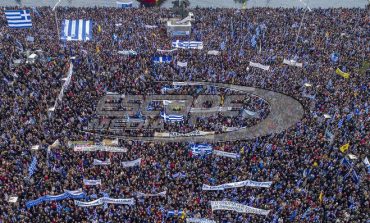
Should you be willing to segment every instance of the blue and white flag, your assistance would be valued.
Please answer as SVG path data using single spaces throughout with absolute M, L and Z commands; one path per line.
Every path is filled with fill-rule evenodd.
M 353 181 L 357 184 L 361 183 L 360 182 L 360 178 L 356 171 L 354 169 L 352 172 L 351 178 L 352 176 Z
M 208 155 L 212 154 L 213 150 L 213 149 L 212 145 L 206 144 L 193 144 L 191 145 L 190 146 L 190 150 L 191 148 L 192 154 L 193 156 L 204 155 Z
M 101 180 L 100 179 L 98 180 L 93 180 L 83 179 L 84 186 L 85 185 L 93 186 L 96 185 L 101 185 Z
M 342 159 L 341 164 L 349 169 L 352 167 L 352 164 L 346 157 Z
M 253 35 L 251 38 L 251 45 L 254 49 L 256 47 L 257 43 L 257 39 L 256 35 Z
M 5 10 L 5 15 L 8 22 L 8 27 L 11 28 L 31 28 L 32 26 L 32 24 L 30 10 Z
M 245 187 L 252 187 L 265 188 L 270 188 L 273 182 L 271 181 L 263 182 L 259 182 L 250 180 L 246 180 L 244 181 L 229 183 L 221 184 L 223 185 L 212 186 L 205 184 L 203 184 L 202 189 L 203 190 L 209 191 L 230 189 L 234 188 Z
M 178 40 L 174 42 L 172 42 L 172 47 L 176 48 L 187 49 L 203 49 L 203 42 L 201 41 L 182 41 Z
M 132 8 L 133 4 L 133 2 L 121 2 L 117 1 L 116 4 L 117 2 L 117 7 L 120 8 Z
M 343 118 L 339 120 L 338 124 L 338 128 L 341 128 L 343 125 L 344 119 Z
M 29 172 L 29 178 L 32 176 L 37 168 L 37 158 L 34 156 L 28 170 Z
M 161 88 L 161 93 L 163 94 L 167 92 L 168 91 L 173 91 L 178 90 L 182 87 L 176 86 L 173 87 L 165 86 Z
M 104 161 L 96 159 L 94 159 L 93 164 L 94 165 L 110 165 L 111 163 L 109 159 Z
M 186 218 L 186 223 L 216 223 L 216 221 L 208 219 L 202 218 Z
M 172 57 L 170 56 L 157 56 L 153 57 L 153 62 L 156 63 L 170 63 L 172 61 Z
M 73 20 L 66 19 L 62 22 L 61 35 L 61 40 L 72 41 L 85 41 L 92 40 L 92 32 L 93 34 L 92 21 L 90 20 L 83 20 L 85 19 Z
M 184 120 L 184 119 L 183 115 L 168 115 L 164 112 L 160 112 L 162 113 L 160 114 L 163 119 L 164 117 L 164 121 L 167 122 L 167 121 L 170 122 L 183 122 Z
M 167 212 L 167 216 L 166 216 L 167 218 L 174 217 L 178 217 L 182 216 L 183 212 L 182 210 L 170 210 Z
M 65 193 L 57 195 L 47 195 L 40 197 L 39 198 L 35 200 L 31 200 L 26 202 L 26 207 L 29 208 L 30 208 L 41 203 L 45 201 L 57 201 L 70 198 L 71 199 L 81 199 L 85 197 L 86 195 L 86 193 L 81 190 L 70 191 L 66 190 L 65 189 Z
M 339 58 L 339 54 L 334 52 L 335 53 L 332 53 L 330 57 L 332 62 L 336 63 L 337 61 L 338 63 Z
M 363 160 L 364 165 L 367 167 L 367 171 L 369 175 L 370 173 L 370 163 L 367 157 Z

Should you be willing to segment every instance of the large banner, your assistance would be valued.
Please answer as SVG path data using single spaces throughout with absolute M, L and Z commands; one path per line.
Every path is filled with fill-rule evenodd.
M 86 195 L 86 194 L 84 191 L 83 193 L 81 189 L 80 190 L 68 191 L 70 190 L 65 190 L 65 193 L 57 195 L 47 195 L 40 197 L 37 199 L 26 202 L 26 207 L 29 208 L 30 208 L 41 203 L 45 201 L 57 201 L 69 198 L 74 199 L 81 199 L 85 197 Z
M 215 133 L 214 131 L 210 132 L 201 131 L 197 130 L 187 133 L 169 132 L 159 133 L 161 132 L 155 132 L 154 136 L 157 137 L 171 138 L 178 137 L 186 137 L 201 136 L 214 135 Z
M 103 146 L 118 146 L 119 142 L 118 143 L 118 139 L 110 140 L 112 139 L 104 139 L 102 142 Z
M 216 223 L 216 221 L 203 218 L 187 218 L 186 221 L 186 223 Z
M 268 71 L 270 67 L 270 66 L 259 64 L 261 63 L 255 63 L 250 61 L 249 66 L 258 68 Z
M 159 193 L 153 194 L 148 194 L 140 192 L 136 192 L 136 196 L 139 197 L 145 197 L 143 198 L 150 197 L 155 197 L 162 196 L 162 197 L 166 196 L 167 192 L 168 191 L 164 191 Z
M 93 152 L 97 151 L 108 152 L 127 152 L 127 148 L 117 147 L 110 146 L 96 145 L 78 145 L 74 146 L 74 151 L 77 152 Z
M 84 186 L 85 185 L 93 186 L 97 185 L 101 185 L 101 180 L 100 179 L 98 180 L 91 180 L 83 179 Z
M 266 182 L 259 182 L 248 180 L 244 181 L 237 182 L 222 184 L 223 185 L 211 186 L 203 183 L 202 190 L 221 190 L 233 188 L 246 187 L 244 186 L 250 187 L 254 187 L 267 188 L 271 187 L 272 183 L 272 181 Z
M 76 146 L 81 146 L 85 145 L 85 146 L 89 145 L 93 145 L 95 143 L 92 141 L 68 141 L 67 145 L 68 145 L 69 148 L 74 148 Z
M 141 158 L 131 161 L 126 161 L 122 162 L 122 165 L 124 168 L 136 166 L 140 166 L 141 160 Z
M 118 204 L 133 205 L 135 204 L 135 200 L 133 198 L 115 199 L 107 197 L 103 197 L 92 201 L 87 202 L 79 201 L 75 200 L 75 205 L 77 206 L 84 207 L 88 207 L 100 205 L 105 204 Z
M 270 210 L 265 210 L 252 207 L 238 203 L 229 201 L 211 201 L 211 205 L 212 211 L 219 210 L 225 210 L 234 211 L 240 213 L 249 213 L 261 215 L 265 215 L 265 216 L 269 214 Z
M 299 63 L 293 60 L 289 60 L 285 59 L 284 58 L 283 63 L 291 66 L 294 66 L 302 68 L 303 67 L 303 63 Z
M 241 156 L 240 155 L 235 153 L 226 152 L 218 150 L 213 150 L 213 154 L 218 155 L 216 156 L 221 156 L 230 158 L 237 159 Z

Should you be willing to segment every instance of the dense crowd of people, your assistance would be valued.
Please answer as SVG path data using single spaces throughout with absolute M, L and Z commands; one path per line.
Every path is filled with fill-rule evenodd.
M 171 50 L 171 42 L 177 39 L 168 36 L 162 19 L 175 16 L 170 10 L 159 8 L 118 9 L 114 8 L 57 8 L 56 14 L 48 7 L 41 7 L 32 13 L 33 29 L 9 29 L 2 9 L 0 13 L 0 200 L 0 222 L 185 222 L 188 217 L 205 218 L 223 222 L 369 222 L 369 168 L 364 161 L 369 154 L 370 125 L 369 106 L 370 87 L 369 74 L 369 55 L 370 43 L 367 32 L 370 28 L 368 9 L 317 9 L 307 12 L 300 28 L 300 23 L 305 9 L 259 8 L 243 10 L 231 9 L 192 9 L 195 19 L 189 39 L 203 41 L 204 50 L 178 50 L 170 54 L 174 57 L 172 63 L 154 64 L 152 58 L 159 55 L 157 49 Z M 145 142 L 120 140 L 119 146 L 127 149 L 127 153 L 95 152 L 75 152 L 67 143 L 71 141 L 91 141 L 99 144 L 105 137 L 81 131 L 96 114 L 96 103 L 108 92 L 137 95 L 161 94 L 162 84 L 173 81 L 208 81 L 255 87 L 283 93 L 295 98 L 304 106 L 305 114 L 300 122 L 278 134 L 264 136 L 256 139 L 231 142 L 214 142 L 212 146 L 216 149 L 241 154 L 239 159 L 211 155 L 199 158 L 191 156 L 188 143 Z M 47 195 L 56 195 L 80 188 L 88 195 L 82 201 L 92 201 L 106 193 L 112 198 L 135 198 L 135 205 L 117 205 L 113 204 L 89 207 L 77 207 L 72 199 L 44 202 L 28 209 L 25 202 Z M 55 19 L 60 23 L 62 19 L 91 19 L 94 23 L 93 41 L 60 41 Z M 212 211 L 209 201 L 227 200 L 271 211 L 267 216 L 226 211 Z M 219 191 L 202 191 L 202 184 L 217 185 L 249 179 L 262 182 L 273 181 L 271 188 L 244 187 Z M 51 112 L 72 59 L 74 64 L 71 85 L 66 89 L 61 103 Z M 142 158 L 140 166 L 122 169 L 121 162 Z M 302 68 L 282 64 L 284 58 L 303 62 Z M 137 192 L 155 194 L 167 191 L 165 196 L 141 198 L 136 196 Z M 101 179 L 102 185 L 85 186 L 82 179 Z M 249 66 L 249 61 L 271 66 L 269 71 Z M 93 166 L 94 159 L 105 160 L 110 159 L 111 165 Z M 338 67 L 351 75 L 347 80 L 334 72 Z M 33 62 L 23 59 L 34 51 L 39 57 Z M 29 168 L 35 156 L 37 161 L 34 173 L 29 177 Z M 138 55 L 120 55 L 119 50 L 134 50 Z M 220 50 L 220 56 L 207 55 L 207 50 Z M 178 67 L 175 61 L 187 61 L 187 67 Z M 250 103 L 248 109 L 260 109 L 256 103 Z M 18 196 L 17 202 L 9 202 L 9 197 Z M 337 60 L 332 59 L 333 52 L 339 56 Z M 339 149 L 348 142 L 348 149 Z M 154 30 L 144 25 L 158 26 Z M 168 214 L 175 210 L 182 214 Z M 57 139 L 59 144 L 50 147 Z M 30 149 L 39 144 L 38 150 Z M 255 44 L 250 39 L 257 37 Z M 296 42 L 298 30 L 300 34 Z

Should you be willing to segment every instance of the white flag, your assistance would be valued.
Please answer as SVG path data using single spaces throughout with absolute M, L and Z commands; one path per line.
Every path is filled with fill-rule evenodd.
M 182 62 L 178 61 L 177 64 L 178 66 L 183 67 L 187 67 L 187 62 Z
M 210 55 L 215 55 L 216 56 L 220 54 L 220 51 L 214 50 L 210 50 L 212 51 L 208 51 L 207 54 Z
M 284 58 L 283 63 L 291 66 L 294 66 L 302 68 L 303 66 L 303 64 L 301 63 L 299 63 L 294 60 L 289 60 L 285 59 Z

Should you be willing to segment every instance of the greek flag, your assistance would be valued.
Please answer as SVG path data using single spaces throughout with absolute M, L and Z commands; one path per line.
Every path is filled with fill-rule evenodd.
M 165 217 L 169 218 L 174 217 L 178 217 L 182 215 L 183 213 L 183 211 L 181 210 L 170 210 L 167 212 L 167 216 Z
M 168 63 L 172 61 L 172 57 L 170 56 L 157 56 L 153 57 L 153 62 L 156 63 Z
M 36 168 L 37 164 L 37 158 L 34 156 L 28 170 L 29 172 L 29 178 L 33 175 L 37 167 Z
M 349 169 L 353 166 L 352 165 L 350 161 L 346 158 L 343 158 L 341 162 L 341 164 Z
M 32 24 L 30 10 L 5 10 L 5 15 L 8 22 L 8 27 L 11 28 L 31 28 L 32 26 Z
M 352 173 L 351 178 L 352 176 L 353 181 L 357 184 L 361 183 L 360 182 L 360 178 L 355 170 L 353 170 Z
M 163 117 L 165 122 L 169 121 L 170 122 L 183 122 L 184 120 L 184 119 L 183 115 L 168 115 L 164 112 L 161 112 L 161 117 Z
M 203 42 L 199 41 L 182 41 L 178 40 L 174 42 L 172 42 L 172 47 L 176 48 L 187 49 L 203 49 Z
M 204 155 L 208 155 L 212 154 L 213 149 L 211 145 L 207 144 L 192 144 L 190 148 L 191 148 L 192 154 L 193 156 Z
M 256 35 L 253 35 L 251 39 L 251 45 L 254 49 L 256 47 L 257 43 L 257 39 Z
M 116 4 L 117 2 L 117 7 L 120 8 L 132 8 L 133 2 L 121 2 L 117 1 Z
M 341 128 L 343 124 L 344 119 L 343 118 L 339 120 L 338 124 L 338 128 Z
M 90 20 L 85 20 L 81 19 L 77 20 L 73 20 L 65 19 L 62 23 L 61 40 L 72 41 L 85 41 L 92 40 L 92 32 L 93 34 L 92 21 Z

